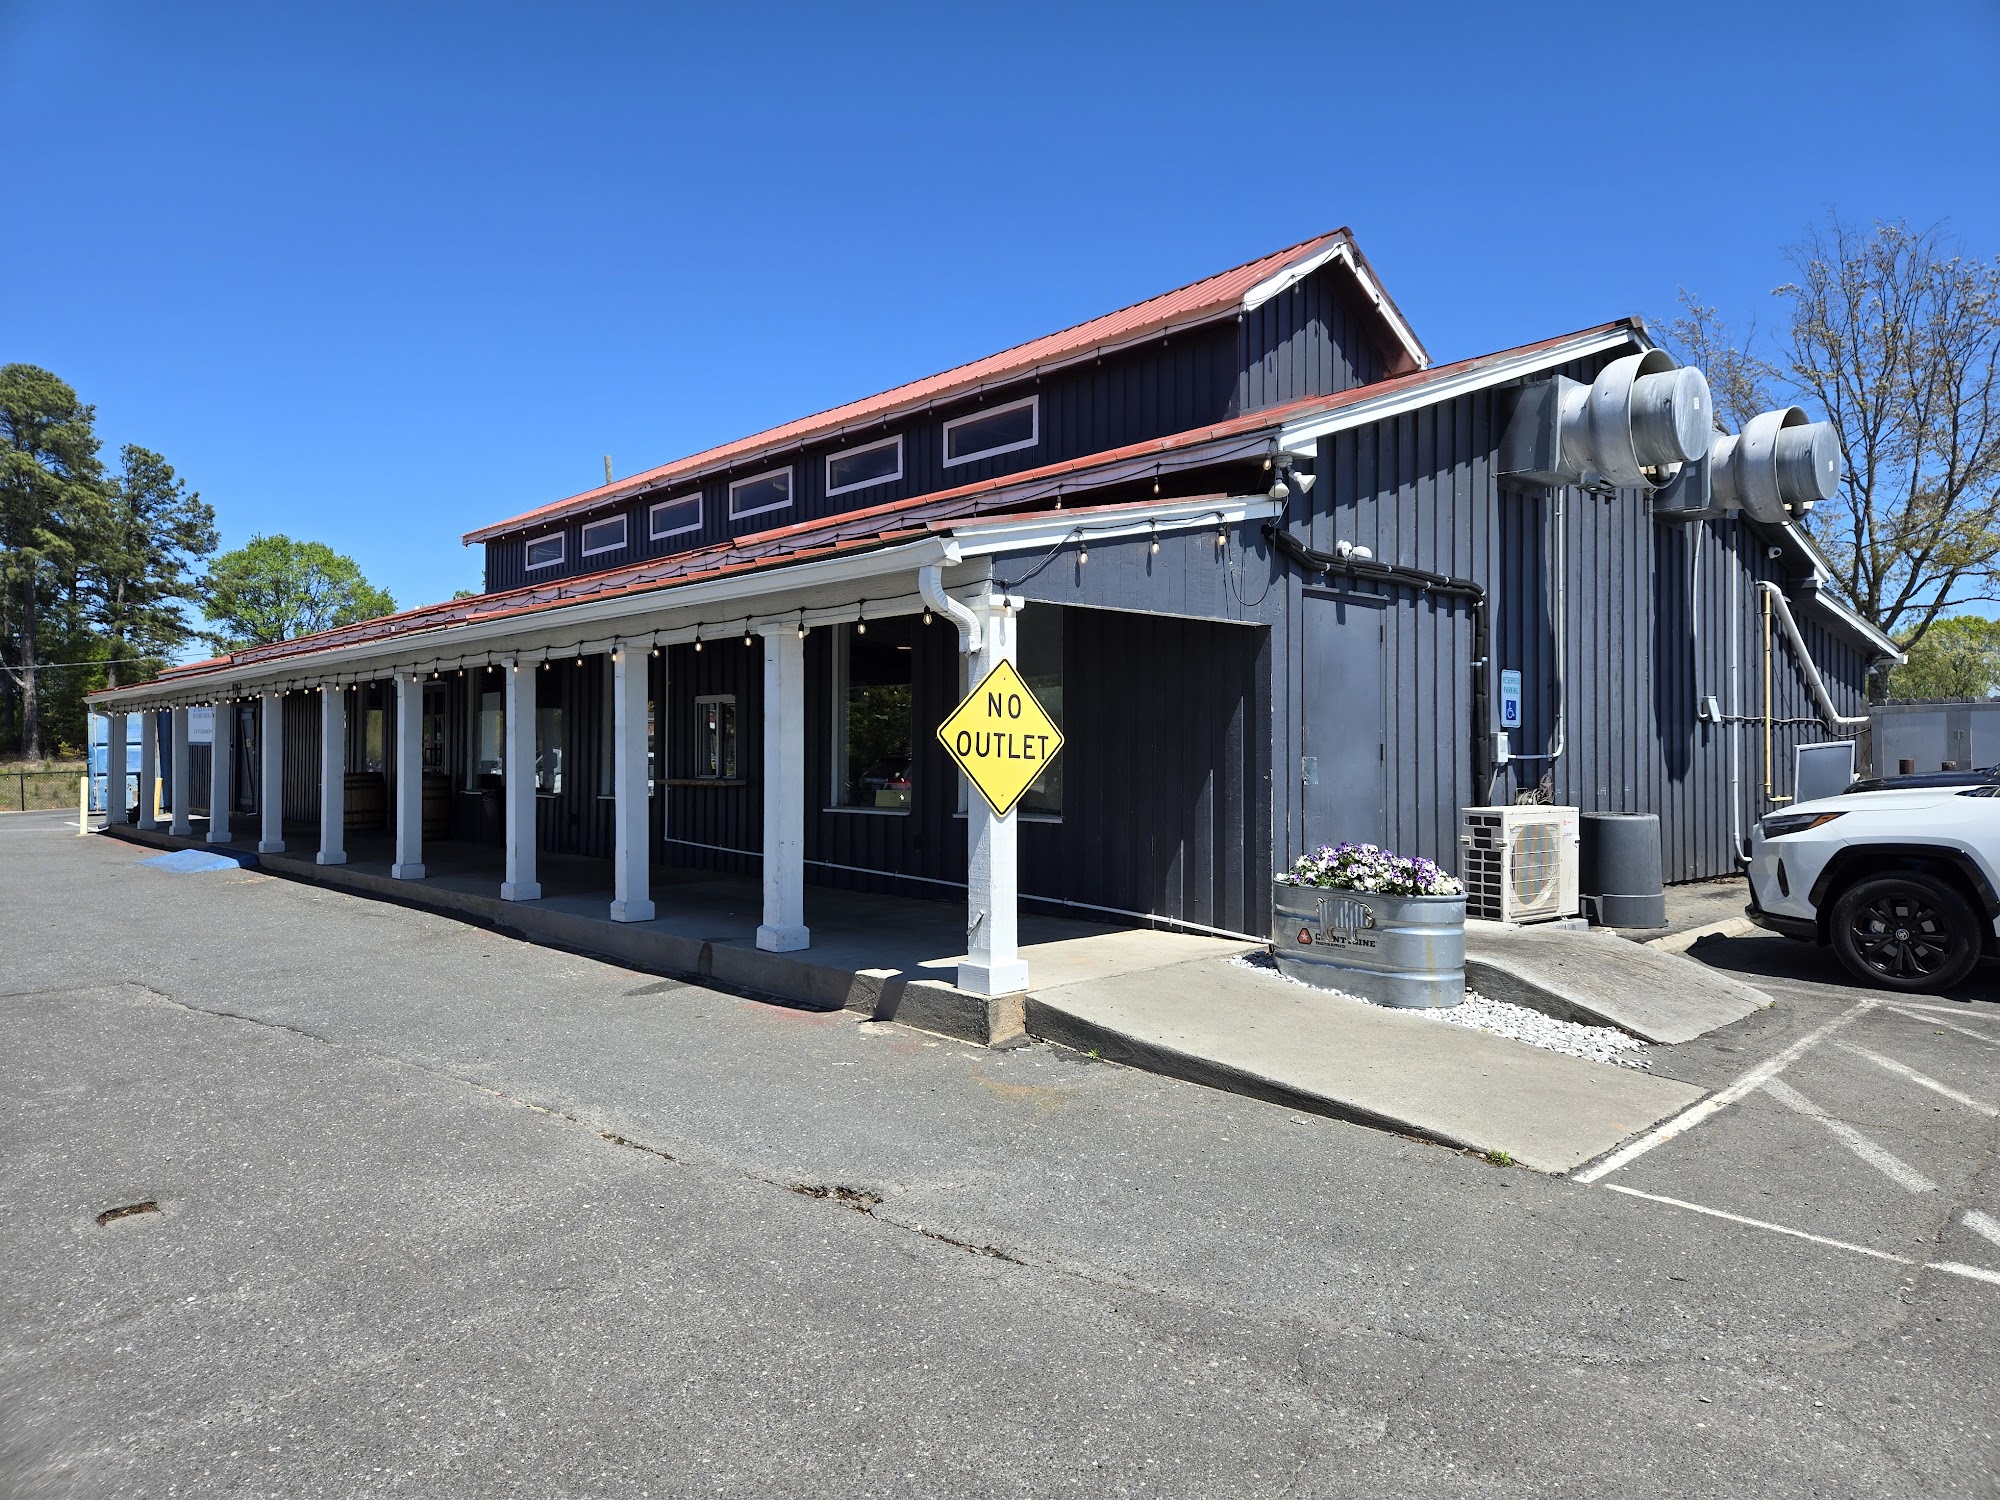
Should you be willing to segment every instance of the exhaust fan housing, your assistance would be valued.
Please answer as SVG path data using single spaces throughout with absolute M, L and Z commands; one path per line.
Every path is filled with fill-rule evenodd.
M 1712 403 L 1706 379 L 1698 369 L 1680 366 L 1662 350 L 1650 350 L 1611 361 L 1588 387 L 1560 375 L 1528 384 L 1516 391 L 1500 447 L 1500 478 L 1520 484 L 1573 485 L 1595 490 L 1638 489 L 1653 491 L 1667 484 L 1684 464 L 1705 455 L 1713 422 Z
M 1830 422 L 1810 422 L 1801 407 L 1785 407 L 1750 418 L 1740 436 L 1715 432 L 1707 455 L 1683 468 L 1671 484 L 1653 496 L 1652 513 L 1664 520 L 1700 520 L 1740 511 L 1763 523 L 1778 524 L 1805 516 L 1816 504 L 1836 496 L 1844 470 L 1837 433 Z

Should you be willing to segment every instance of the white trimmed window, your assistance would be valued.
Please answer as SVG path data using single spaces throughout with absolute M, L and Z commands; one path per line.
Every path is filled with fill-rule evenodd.
M 903 438 L 898 435 L 828 456 L 826 460 L 826 495 L 831 496 L 901 479 L 903 475 Z
M 787 467 L 733 482 L 729 487 L 729 513 L 732 520 L 788 508 L 792 502 L 792 470 Z
M 947 421 L 943 424 L 944 466 L 950 466 L 1034 446 L 1039 440 L 1039 398 L 1036 394 L 1011 403 Z
M 581 555 L 586 557 L 624 549 L 627 543 L 627 518 L 621 515 L 586 524 L 581 533 Z
M 527 569 L 533 570 L 561 565 L 566 559 L 566 537 L 563 532 L 527 541 L 525 552 Z
M 702 494 L 698 492 L 688 496 L 651 505 L 648 514 L 649 538 L 656 540 L 699 530 L 702 524 Z

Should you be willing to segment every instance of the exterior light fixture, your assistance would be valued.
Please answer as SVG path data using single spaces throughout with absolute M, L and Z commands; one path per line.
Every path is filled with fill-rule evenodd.
M 693 650 L 698 653 L 703 650 L 703 640 L 698 630 L 693 643 Z
M 1149 553 L 1153 555 L 1157 555 L 1160 549 L 1160 547 L 1156 524 L 1152 529 L 1151 539 L 1149 547 Z
M 809 628 L 805 621 L 803 612 L 801 608 L 796 629 L 797 637 L 802 640 L 807 637 Z
M 1219 522 L 1216 537 L 1216 544 L 1219 550 L 1225 548 L 1227 544 L 1227 532 L 1226 525 Z
M 1080 540 L 1078 560 L 1079 566 L 1087 565 L 1089 558 L 1087 539 Z
M 857 605 L 857 619 L 855 628 L 856 634 L 865 634 L 867 627 L 865 616 L 865 599 Z
M 753 636 L 746 621 L 743 637 L 743 643 L 745 647 L 749 647 L 753 645 Z
M 1275 478 L 1268 492 L 1269 497 L 1274 500 L 1281 501 L 1287 498 L 1290 492 L 1282 473 Z
M 1292 476 L 1302 495 L 1309 494 L 1316 480 L 1316 475 L 1308 472 L 1300 472 L 1295 470 Z

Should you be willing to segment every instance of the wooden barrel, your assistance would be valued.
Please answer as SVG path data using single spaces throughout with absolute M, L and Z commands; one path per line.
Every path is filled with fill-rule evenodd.
M 424 773 L 422 780 L 422 832 L 426 841 L 447 838 L 450 834 L 453 797 L 451 778 L 444 773 Z
M 344 826 L 346 830 L 381 830 L 387 824 L 387 796 L 385 776 L 380 772 L 351 772 L 346 773 L 344 779 Z

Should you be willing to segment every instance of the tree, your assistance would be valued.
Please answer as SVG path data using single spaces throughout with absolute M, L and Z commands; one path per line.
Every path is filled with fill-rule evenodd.
M 190 491 L 158 453 L 128 444 L 121 451 L 122 473 L 112 486 L 82 568 L 95 603 L 95 613 L 108 641 L 106 686 L 118 687 L 120 664 L 136 660 L 149 665 L 172 656 L 193 633 L 185 607 L 202 596 L 202 583 L 191 570 L 218 546 L 213 508 Z
M 1888 692 L 1898 699 L 1981 699 L 2000 694 L 2000 621 L 1970 615 L 1936 619 L 1920 640 L 1905 644 L 1910 659 L 1889 674 Z
M 281 534 L 255 537 L 244 547 L 217 557 L 210 563 L 204 608 L 211 622 L 222 628 L 203 633 L 218 651 L 229 651 L 289 639 L 392 613 L 396 604 L 387 592 L 369 584 L 354 561 L 321 542 L 300 542 Z
M 17 362 L 0 368 L 0 612 L 5 618 L 4 645 L 0 645 L 0 673 L 20 699 L 20 752 L 32 763 L 42 759 L 42 706 L 38 680 L 44 609 L 59 606 L 74 592 L 79 544 L 100 524 L 106 496 L 92 407 L 81 402 L 72 388 L 45 369 Z
M 1838 589 L 1859 614 L 1910 649 L 1918 646 L 1940 618 L 1971 603 L 2000 598 L 2000 260 L 1972 260 L 1939 228 L 1912 230 L 1906 223 L 1878 223 L 1864 233 L 1834 216 L 1787 252 L 1797 278 L 1774 292 L 1787 302 L 1787 319 L 1770 359 L 1758 354 L 1755 337 L 1733 342 L 1714 312 L 1683 291 L 1685 314 L 1668 332 L 1694 355 L 1717 359 L 1717 408 L 1735 421 L 1784 397 L 1823 413 L 1837 430 L 1846 470 L 1839 497 L 1818 507 L 1805 524 L 1832 564 Z M 1887 673 L 1877 670 L 1870 696 L 1884 696 Z

